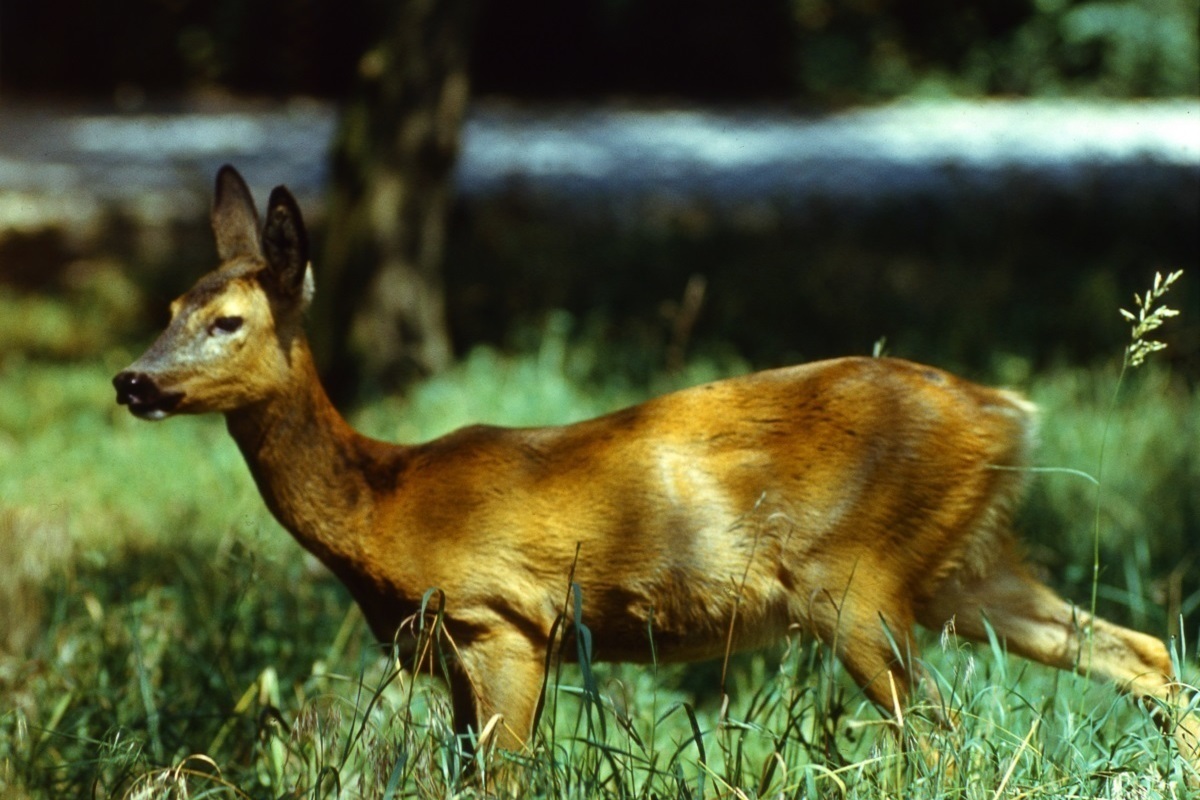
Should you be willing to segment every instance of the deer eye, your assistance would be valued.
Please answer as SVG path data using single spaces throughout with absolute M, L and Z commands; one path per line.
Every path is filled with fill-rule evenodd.
M 235 332 L 240 329 L 244 321 L 242 317 L 238 316 L 223 316 L 218 318 L 213 322 L 212 329 L 213 332 L 219 331 L 226 334 Z

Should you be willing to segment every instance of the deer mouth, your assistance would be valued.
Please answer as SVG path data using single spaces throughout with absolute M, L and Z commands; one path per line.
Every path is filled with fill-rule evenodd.
M 131 413 L 138 418 L 149 420 L 160 420 L 172 414 L 184 396 L 184 392 L 163 392 L 151 376 L 138 372 L 127 371 L 119 374 L 112 380 L 117 393 L 116 403 L 128 406 Z

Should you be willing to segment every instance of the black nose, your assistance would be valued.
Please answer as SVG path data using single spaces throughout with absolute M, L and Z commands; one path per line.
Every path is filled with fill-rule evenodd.
M 142 405 L 151 403 L 159 397 L 161 393 L 151 377 L 141 372 L 124 371 L 114 377 L 113 384 L 117 393 L 117 403 L 123 405 Z
M 128 370 L 117 375 L 112 381 L 117 393 L 117 403 L 128 407 L 135 416 L 146 419 L 161 419 L 175 412 L 185 397 L 182 391 L 165 391 L 151 375 L 143 372 Z

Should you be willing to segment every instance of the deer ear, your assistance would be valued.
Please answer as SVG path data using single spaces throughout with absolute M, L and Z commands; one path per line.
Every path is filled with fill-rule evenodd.
M 218 255 L 222 262 L 245 256 L 252 257 L 261 257 L 262 253 L 259 243 L 259 220 L 250 191 L 240 174 L 230 165 L 225 165 L 218 171 L 213 205 L 211 215 L 211 221 L 217 244 Z
M 266 225 L 262 235 L 262 248 L 270 273 L 280 293 L 290 297 L 301 297 L 309 294 L 306 284 L 309 256 L 308 238 L 298 205 L 289 191 L 282 185 L 272 191 L 268 204 Z

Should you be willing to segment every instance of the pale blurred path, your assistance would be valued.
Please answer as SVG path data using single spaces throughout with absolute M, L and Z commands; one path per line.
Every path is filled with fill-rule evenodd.
M 881 196 L 1002 189 L 1015 173 L 1070 190 L 1105 185 L 1139 193 L 1141 182 L 1181 181 L 1184 203 L 1200 198 L 1200 101 L 1182 100 L 1119 104 L 1030 101 L 907 103 L 811 117 L 762 108 L 737 110 L 520 107 L 493 103 L 476 106 L 466 126 L 458 175 L 459 193 L 467 198 L 512 191 L 550 197 L 570 205 L 619 208 L 642 196 L 684 204 L 700 199 L 718 206 L 762 202 L 799 206 L 808 200 L 857 204 Z M 64 226 L 82 233 L 109 213 L 149 225 L 197 218 L 207 206 L 212 176 L 221 163 L 235 162 L 260 194 L 277 182 L 287 182 L 317 214 L 326 177 L 326 151 L 336 123 L 333 106 L 307 101 L 283 105 L 128 113 L 110 113 L 0 104 L 0 231 Z

